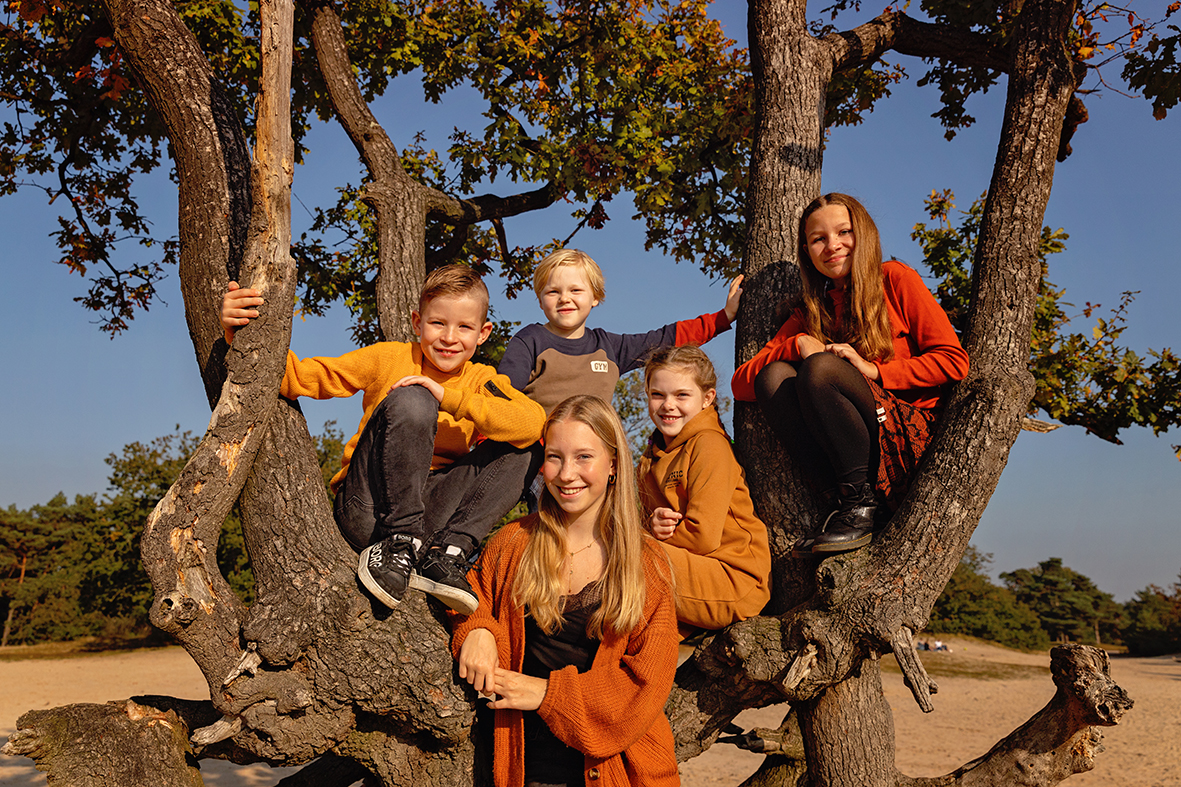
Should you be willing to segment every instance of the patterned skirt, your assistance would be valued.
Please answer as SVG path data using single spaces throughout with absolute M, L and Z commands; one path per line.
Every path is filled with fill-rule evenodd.
M 941 414 L 941 409 L 920 408 L 899 399 L 874 381 L 866 380 L 877 403 L 879 426 L 879 453 L 875 487 L 879 497 L 891 511 L 897 510 L 909 488 L 910 481 L 927 448 Z

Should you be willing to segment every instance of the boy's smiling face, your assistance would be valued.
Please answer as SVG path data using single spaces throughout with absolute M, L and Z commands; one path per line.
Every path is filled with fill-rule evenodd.
M 467 294 L 458 296 L 440 296 L 429 301 L 420 312 L 412 312 L 412 323 L 425 359 L 441 372 L 456 373 L 474 354 L 477 347 L 486 341 L 492 331 L 492 324 L 485 321 L 485 307 L 480 299 Z
M 554 269 L 539 300 L 541 308 L 547 319 L 547 329 L 559 336 L 570 339 L 582 338 L 585 324 L 593 307 L 598 305 L 599 301 L 594 298 L 593 291 L 585 275 L 576 266 L 564 265 Z

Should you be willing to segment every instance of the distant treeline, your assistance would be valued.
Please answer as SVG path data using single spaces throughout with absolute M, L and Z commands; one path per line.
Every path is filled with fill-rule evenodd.
M 1050 558 L 1033 567 L 999 574 L 1002 585 L 993 584 L 986 572 L 991 556 L 970 547 L 935 605 L 927 630 L 935 633 L 971 635 L 1021 649 L 1040 649 L 1059 642 L 1077 642 L 1102 646 L 1122 644 L 1134 655 L 1155 655 L 1181 651 L 1181 584 L 1175 584 L 1168 590 L 1152 585 L 1136 593 L 1135 598 L 1123 604 L 1115 602 L 1111 595 L 1098 589 L 1091 579 L 1064 565 L 1061 558 Z
M 111 470 L 106 496 L 77 496 L 71 504 L 63 494 L 26 510 L 0 509 L 0 645 L 29 644 L 91 636 L 112 639 L 149 636 L 148 612 L 153 592 L 140 560 L 138 539 L 150 511 L 173 483 L 198 440 L 179 431 L 146 444 L 132 443 L 105 459 Z M 1063 565 L 1060 558 L 1049 558 L 1036 566 L 1000 574 L 1002 585 L 993 584 L 986 571 L 992 557 L 970 547 L 933 610 L 928 632 L 969 635 L 1024 649 L 1041 649 L 1055 642 L 1071 641 L 1103 645 L 1124 644 L 1132 654 L 1151 655 L 1181 651 L 1181 582 L 1166 590 L 1152 585 L 1138 592 L 1133 600 L 1120 605 L 1083 575 Z M 230 585 L 248 604 L 253 598 L 253 579 L 236 510 L 227 519 L 217 546 L 217 562 Z M 330 421 L 315 441 L 325 483 L 339 466 L 344 436 Z
M 146 445 L 134 441 L 105 460 L 111 469 L 106 496 L 80 495 L 71 503 L 60 493 L 48 502 L 22 511 L 13 506 L 0 510 L 0 646 L 69 640 L 90 636 L 114 640 L 145 637 L 154 632 L 147 618 L 154 594 L 140 558 L 139 541 L 146 518 L 177 477 L 199 440 L 180 430 Z M 253 578 L 236 509 L 225 521 L 217 546 L 217 561 L 231 588 L 248 603 L 253 600 Z M 329 421 L 315 441 L 325 481 L 339 468 L 344 436 Z

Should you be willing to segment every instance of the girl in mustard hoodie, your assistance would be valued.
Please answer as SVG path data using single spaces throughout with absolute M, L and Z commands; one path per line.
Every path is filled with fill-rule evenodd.
M 678 621 L 682 639 L 698 628 L 715 630 L 760 613 L 769 599 L 771 561 L 766 527 L 754 512 L 742 467 L 738 464 L 715 407 L 717 375 L 707 355 L 694 345 L 658 349 L 646 363 L 645 376 L 650 416 L 656 427 L 639 467 L 640 494 L 650 530 L 664 548 L 673 567 Z

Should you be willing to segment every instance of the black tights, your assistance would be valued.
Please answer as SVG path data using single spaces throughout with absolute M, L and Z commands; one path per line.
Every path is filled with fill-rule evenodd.
M 878 425 L 875 399 L 864 377 L 852 364 L 830 353 L 818 352 L 797 364 L 780 361 L 769 364 L 758 375 L 755 382 L 757 400 L 771 427 L 795 461 L 815 475 L 825 490 L 839 484 L 872 484 L 878 461 Z

